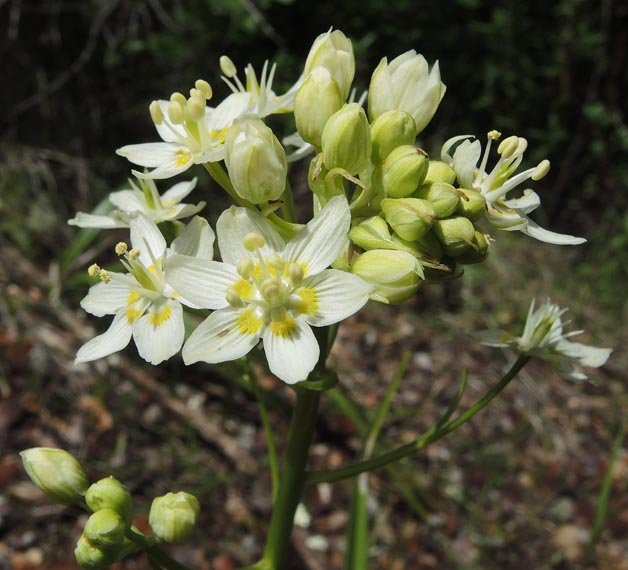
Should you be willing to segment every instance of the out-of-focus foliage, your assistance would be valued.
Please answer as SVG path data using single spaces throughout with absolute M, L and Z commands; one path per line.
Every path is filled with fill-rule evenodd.
M 10 204 L 15 221 L 5 220 L 0 229 L 24 247 L 32 238 L 15 234 L 14 226 L 27 217 L 38 230 L 45 225 L 51 207 L 61 219 L 70 217 L 75 209 L 92 207 L 108 189 L 119 186 L 127 176 L 129 165 L 112 153 L 119 145 L 155 139 L 147 108 L 150 101 L 189 87 L 198 76 L 209 80 L 216 90 L 225 90 L 219 79 L 218 57 L 227 52 L 241 69 L 249 60 L 258 68 L 266 57 L 278 61 L 277 88 L 287 87 L 299 74 L 299 65 L 316 35 L 334 25 L 354 39 L 358 63 L 357 86 L 367 88 L 370 73 L 382 55 L 392 57 L 412 47 L 432 61 L 438 59 L 448 91 L 434 121 L 422 135 L 425 147 L 435 155 L 444 139 L 460 132 L 482 135 L 491 128 L 528 137 L 530 162 L 550 158 L 554 168 L 541 187 L 546 219 L 541 221 L 594 241 L 587 254 L 602 269 L 626 282 L 627 222 L 628 138 L 625 98 L 628 87 L 628 6 L 615 0 L 500 1 L 460 0 L 417 2 L 413 0 L 351 0 L 313 3 L 284 0 L 115 0 L 67 1 L 7 0 L 0 4 L 0 27 L 3 88 L 0 93 L 2 211 Z M 59 198 L 42 208 L 39 188 Z M 62 228 L 51 229 L 55 238 L 64 242 L 69 234 Z

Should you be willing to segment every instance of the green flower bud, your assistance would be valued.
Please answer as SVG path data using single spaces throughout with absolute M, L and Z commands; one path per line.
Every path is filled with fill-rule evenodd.
M 437 221 L 434 225 L 434 231 L 436 236 L 442 244 L 444 253 L 449 256 L 456 257 L 474 249 L 475 228 L 470 220 L 465 217 L 455 217 Z
M 161 540 L 168 543 L 184 541 L 190 536 L 196 523 L 200 510 L 199 502 L 193 495 L 183 492 L 171 493 L 155 498 L 152 503 L 149 515 L 149 523 L 156 536 Z
M 337 84 L 333 79 L 329 71 L 324 67 L 319 66 L 314 68 L 296 93 L 294 104 L 294 113 L 297 129 L 304 140 L 320 148 L 323 129 L 328 119 L 343 106 L 344 99 Z
M 354 262 L 351 269 L 353 273 L 373 285 L 374 289 L 370 297 L 375 301 L 394 304 L 403 302 L 413 296 L 422 284 L 423 275 L 423 268 L 414 255 L 404 251 L 386 250 L 378 249 L 364 252 Z
M 434 183 L 424 184 L 412 195 L 414 197 L 429 201 L 433 206 L 436 217 L 440 219 L 446 218 L 452 215 L 458 207 L 460 200 L 460 196 L 457 190 L 450 184 L 442 182 L 432 182 Z
M 124 539 L 126 531 L 128 527 L 122 517 L 115 511 L 111 509 L 101 509 L 91 515 L 85 525 L 83 533 L 93 546 L 105 549 L 121 545 Z
M 285 189 L 287 176 L 287 163 L 284 148 L 270 128 L 265 125 L 260 119 L 253 117 L 247 117 L 234 121 L 227 134 L 225 145 L 225 161 L 231 181 L 238 195 L 254 204 L 260 204 L 279 199 Z
M 311 48 L 306 61 L 304 71 L 305 77 L 317 66 L 325 67 L 339 86 L 343 101 L 347 99 L 355 73 L 355 58 L 351 41 L 339 29 L 319 35 L 315 40 Z
M 385 220 L 378 216 L 374 216 L 365 220 L 350 230 L 349 237 L 352 242 L 365 250 L 376 249 L 387 249 L 392 240 L 388 225 Z
M 81 568 L 92 569 L 99 569 L 104 568 L 117 560 L 117 553 L 115 549 L 102 549 L 91 543 L 83 534 L 79 539 L 76 547 L 74 551 L 75 557 L 78 564 Z
M 425 180 L 425 184 L 435 182 L 443 182 L 453 185 L 456 179 L 456 174 L 453 168 L 445 162 L 433 160 L 429 160 L 428 171 Z
M 88 507 L 92 512 L 97 512 L 103 509 L 110 509 L 118 513 L 123 519 L 128 526 L 132 522 L 133 510 L 132 498 L 129 492 L 123 484 L 113 477 L 109 476 L 98 481 L 90 486 L 85 495 L 85 500 Z
M 325 125 L 321 138 L 323 161 L 326 168 L 330 170 L 337 167 L 344 169 L 353 175 L 358 173 L 368 165 L 371 152 L 370 128 L 363 108 L 356 103 L 347 104 L 331 116 Z
M 441 244 L 432 230 L 415 242 L 415 246 L 422 252 L 437 260 L 443 256 L 443 250 Z
M 394 149 L 400 146 L 413 144 L 416 137 L 416 130 L 414 119 L 408 113 L 398 110 L 392 110 L 383 114 L 376 119 L 371 126 L 372 151 L 371 156 L 372 163 L 376 165 L 383 161 Z
M 483 217 L 486 212 L 486 203 L 485 199 L 479 191 L 470 189 L 460 188 L 460 201 L 456 212 L 472 221 L 476 221 Z
M 394 149 L 374 172 L 374 183 L 377 188 L 380 179 L 385 195 L 392 198 L 404 198 L 410 196 L 424 181 L 428 166 L 428 160 L 422 151 L 411 145 L 403 145 Z M 381 178 L 377 179 L 378 174 Z M 380 170 L 381 174 L 376 172 Z
M 456 258 L 456 261 L 465 265 L 481 263 L 486 259 L 488 255 L 489 243 L 486 236 L 483 232 L 476 230 L 474 240 L 475 249 L 469 251 Z
M 79 462 L 70 454 L 64 450 L 52 448 L 31 448 L 20 453 L 25 470 L 33 482 L 45 493 L 60 503 L 71 504 L 81 501 L 89 485 L 89 479 Z
M 396 233 L 405 240 L 412 241 L 418 240 L 428 232 L 429 232 L 436 218 L 432 204 L 428 201 L 414 198 L 403 198 L 395 199 L 387 198 L 381 201 L 381 207 L 386 220 Z

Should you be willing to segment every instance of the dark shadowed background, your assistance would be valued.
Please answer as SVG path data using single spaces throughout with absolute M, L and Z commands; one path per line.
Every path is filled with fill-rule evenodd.
M 219 79 L 218 57 L 226 52 L 241 70 L 249 61 L 259 70 L 266 58 L 277 62 L 276 92 L 288 87 L 296 80 L 313 39 L 332 25 L 352 37 L 357 60 L 356 87 L 366 90 L 371 72 L 382 56 L 392 57 L 413 48 L 439 64 L 447 92 L 434 120 L 421 135 L 420 145 L 437 158 L 443 141 L 460 133 L 483 136 L 491 128 L 528 138 L 528 164 L 549 158 L 553 169 L 536 187 L 544 202 L 535 219 L 554 230 L 584 236 L 590 241 L 579 249 L 548 246 L 521 235 L 501 234 L 488 263 L 470 269 L 459 283 L 427 288 L 413 302 L 398 308 L 372 307 L 344 325 L 334 354 L 346 393 L 369 410 L 375 406 L 404 348 L 415 354 L 386 432 L 388 442 L 404 443 L 428 427 L 447 404 L 464 369 L 470 370 L 470 401 L 499 376 L 508 356 L 476 345 L 466 334 L 487 326 L 516 327 L 522 323 L 530 299 L 550 297 L 572 307 L 573 328 L 587 328 L 583 341 L 617 349 L 606 368 L 592 375 L 597 385 L 567 384 L 542 364 L 535 365 L 490 409 L 450 439 L 437 444 L 403 467 L 404 493 L 384 470 L 373 477 L 373 569 L 628 568 L 628 452 L 619 446 L 605 527 L 585 555 L 615 434 L 626 411 L 626 299 L 628 276 L 628 71 L 628 4 L 615 0 L 494 0 L 301 2 L 288 0 L 0 0 L 0 489 L 0 568 L 69 568 L 82 523 L 78 511 L 54 507 L 26 483 L 15 452 L 34 445 L 62 446 L 77 454 L 94 477 L 114 473 L 133 488 L 140 512 L 146 512 L 151 496 L 182 487 L 200 495 L 206 531 L 196 533 L 194 545 L 174 552 L 199 568 L 226 570 L 254 561 L 261 547 L 270 506 L 263 437 L 254 401 L 245 388 L 229 379 L 238 369 L 184 368 L 176 358 L 156 370 L 144 367 L 131 347 L 120 357 L 75 369 L 71 361 L 78 345 L 103 327 L 77 306 L 87 287 L 85 267 L 124 236 L 110 232 L 87 244 L 76 244 L 77 230 L 64 224 L 77 210 L 90 211 L 111 191 L 123 187 L 130 165 L 113 151 L 126 144 L 158 140 L 148 113 L 149 101 L 188 89 L 198 77 L 210 81 L 218 99 L 228 92 Z M 293 569 L 341 568 L 348 484 L 319 489 L 307 499 L 313 522 L 296 533 Z M 327 402 L 312 463 L 324 468 L 348 462 L 359 447 L 358 429 L 337 403 Z M 265 375 L 274 426 L 283 434 L 291 394 Z M 210 219 L 223 199 L 199 169 L 195 197 L 209 202 Z M 144 568 L 140 558 L 125 563 L 124 568 Z M 86 250 L 77 257 L 69 254 L 75 246 Z

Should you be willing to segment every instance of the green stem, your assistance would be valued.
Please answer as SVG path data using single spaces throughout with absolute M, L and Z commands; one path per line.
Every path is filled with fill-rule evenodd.
M 156 564 L 166 570 L 191 570 L 190 568 L 178 562 L 169 556 L 150 540 L 139 531 L 133 527 L 126 533 L 127 538 L 137 545 L 141 550 L 145 551 L 149 558 L 152 564 Z
M 302 496 L 306 479 L 306 463 L 315 425 L 320 397 L 320 392 L 304 389 L 297 389 L 297 400 L 290 424 L 288 443 L 278 494 L 274 506 L 264 556 L 258 567 L 273 570 L 280 570 L 284 567 L 296 510 Z
M 208 162 L 202 164 L 214 181 L 222 187 L 229 195 L 236 205 L 250 208 L 254 207 L 252 203 L 240 197 L 236 192 L 231 182 L 227 173 L 219 162 Z
M 283 218 L 289 222 L 294 223 L 296 222 L 296 215 L 295 211 L 293 195 L 289 181 L 286 182 L 286 187 L 281 197 L 282 202 L 281 211 Z
M 412 455 L 426 446 L 452 432 L 469 420 L 489 404 L 511 381 L 531 358 L 522 354 L 516 361 L 496 386 L 491 389 L 471 407 L 455 419 L 439 427 L 434 426 L 416 440 L 400 447 L 371 459 L 355 463 L 346 467 L 340 468 L 335 470 L 312 472 L 308 474 L 307 481 L 308 485 L 324 482 L 333 482 L 356 476 L 363 472 L 372 470 L 389 464 Z

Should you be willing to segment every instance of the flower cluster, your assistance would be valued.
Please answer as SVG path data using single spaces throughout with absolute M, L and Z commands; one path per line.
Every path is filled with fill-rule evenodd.
M 92 265 L 88 272 L 99 279 L 81 303 L 84 309 L 96 316 L 113 315 L 109 329 L 82 346 L 75 362 L 91 361 L 121 350 L 133 339 L 142 358 L 156 365 L 181 351 L 184 363 L 216 363 L 241 358 L 262 341 L 270 371 L 289 384 L 305 381 L 322 358 L 313 328 L 334 325 L 358 311 L 369 299 L 394 304 L 412 297 L 426 279 L 437 280 L 460 275 L 459 266 L 483 261 L 489 253 L 489 227 L 522 231 L 545 242 L 577 244 L 584 240 L 543 230 L 526 216 L 541 203 L 534 192 L 526 189 L 521 197 L 506 199 L 506 194 L 527 180 L 540 180 L 550 168 L 547 161 L 517 174 L 527 142 L 515 135 L 504 139 L 497 148 L 500 157 L 490 173 L 487 168 L 491 143 L 502 135 L 491 130 L 485 152 L 467 136 L 452 138 L 443 147 L 440 160 L 431 160 L 427 152 L 416 145 L 416 137 L 429 125 L 446 91 L 437 62 L 432 66 L 413 49 L 391 60 L 383 58 L 371 75 L 368 93 L 357 99 L 353 86 L 356 64 L 351 41 L 340 30 L 331 30 L 315 39 L 299 78 L 280 96 L 272 89 L 277 67 L 266 62 L 259 75 L 247 64 L 242 78 L 230 57 L 220 57 L 221 77 L 232 92 L 214 107 L 208 105 L 214 94 L 209 82 L 198 79 L 187 96 L 178 92 L 150 104 L 150 115 L 162 141 L 123 146 L 116 152 L 142 168 L 129 188 L 108 196 L 115 210 L 96 214 L 80 213 L 68 223 L 82 227 L 130 228 L 130 245 L 120 241 L 115 249 L 124 272 Z M 160 195 L 154 181 L 178 175 L 196 164 L 202 165 L 237 204 L 219 214 L 215 234 L 207 221 L 198 215 L 206 203 L 181 203 L 194 189 L 196 179 L 178 183 Z M 290 163 L 312 154 L 307 179 L 313 200 L 313 217 L 303 225 L 294 218 L 288 172 Z M 264 120 L 271 114 L 293 114 L 297 132 L 281 140 Z M 184 310 L 211 310 L 186 339 Z M 213 259 L 215 236 L 220 259 Z M 161 230 L 175 236 L 169 244 Z M 284 145 L 298 147 L 288 154 Z M 180 220 L 194 216 L 187 226 Z

